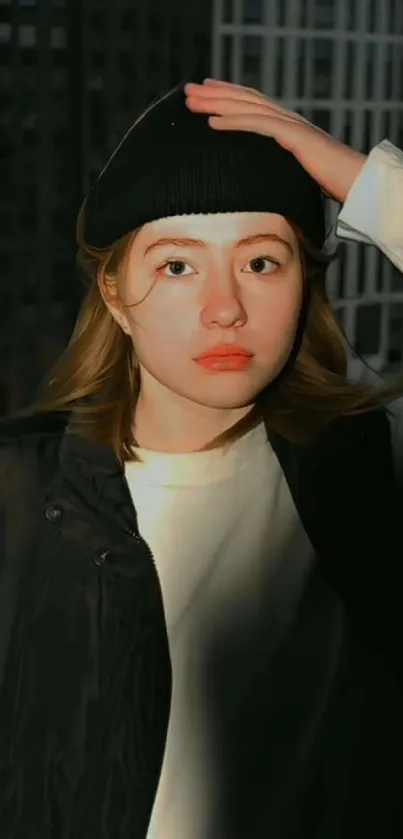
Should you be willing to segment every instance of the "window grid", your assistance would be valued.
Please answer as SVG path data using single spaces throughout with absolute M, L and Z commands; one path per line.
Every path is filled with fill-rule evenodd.
M 388 0 L 355 4 L 348 0 L 271 0 L 231 0 L 214 0 L 212 74 L 235 82 L 258 87 L 270 97 L 278 98 L 286 107 L 298 111 L 355 148 L 367 152 L 386 137 L 399 146 L 403 141 L 403 4 Z M 330 267 L 328 278 L 329 294 L 340 317 L 350 345 L 366 348 L 369 363 L 378 371 L 387 371 L 403 361 L 403 280 L 394 267 L 373 248 L 349 242 L 342 245 L 343 256 Z M 338 208 L 332 203 L 329 209 L 329 225 L 334 224 Z M 245 69 L 245 54 L 250 56 Z M 399 323 L 402 337 L 399 341 Z

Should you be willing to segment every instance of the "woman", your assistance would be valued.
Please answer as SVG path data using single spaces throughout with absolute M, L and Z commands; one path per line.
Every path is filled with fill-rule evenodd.
M 403 167 L 397 150 L 384 143 L 366 159 L 253 91 L 209 81 L 172 92 L 147 111 L 126 135 L 87 198 L 79 220 L 79 259 L 91 282 L 73 337 L 39 402 L 28 415 L 3 422 L 1 430 L 1 779 L 0 834 L 5 839 L 236 839 L 241 837 L 344 839 L 375 832 L 385 838 L 403 836 L 400 799 L 401 707 L 401 612 L 397 573 L 401 492 L 394 476 L 388 419 L 384 407 L 398 387 L 377 390 L 347 383 L 345 342 L 326 299 L 323 190 L 346 204 L 338 221 L 377 242 L 402 268 L 400 239 L 393 241 L 394 211 L 388 184 L 389 203 L 382 207 L 379 192 Z M 361 226 L 369 202 L 378 219 Z

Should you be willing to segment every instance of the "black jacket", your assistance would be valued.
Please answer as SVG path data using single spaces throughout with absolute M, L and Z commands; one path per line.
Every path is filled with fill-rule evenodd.
M 160 586 L 150 551 L 138 533 L 135 510 L 120 466 L 109 448 L 88 442 L 70 433 L 67 416 L 53 414 L 1 421 L 0 436 L 0 839 L 145 839 L 163 757 L 171 694 L 171 668 Z M 381 411 L 358 418 L 339 420 L 310 446 L 292 444 L 278 437 L 271 438 L 304 526 L 317 555 L 319 570 L 345 603 L 358 637 L 383 660 L 398 691 L 402 676 L 402 616 L 400 587 L 402 495 L 394 477 L 388 419 Z

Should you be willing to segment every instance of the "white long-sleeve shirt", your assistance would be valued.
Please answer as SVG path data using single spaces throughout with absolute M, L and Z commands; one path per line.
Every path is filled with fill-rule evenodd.
M 403 151 L 397 148 L 389 140 L 382 140 L 370 153 L 358 177 L 352 186 L 338 218 L 336 232 L 339 237 L 377 246 L 399 270 L 403 272 Z

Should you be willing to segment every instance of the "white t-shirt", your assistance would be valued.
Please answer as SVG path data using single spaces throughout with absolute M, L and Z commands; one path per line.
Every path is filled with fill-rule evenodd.
M 163 454 L 137 449 L 142 463 L 126 463 L 126 477 L 137 512 L 140 532 L 148 544 L 154 557 L 162 588 L 173 670 L 173 694 L 165 757 L 148 837 L 152 839 L 204 839 L 212 834 L 215 815 L 215 793 L 219 785 L 213 732 L 210 723 L 210 671 L 216 650 L 232 632 L 234 625 L 244 638 L 250 637 L 251 628 L 271 615 L 271 645 L 273 649 L 280 644 L 301 594 L 303 583 L 313 561 L 312 550 L 301 524 L 285 480 L 262 424 L 225 449 L 187 454 Z M 234 670 L 234 691 L 239 697 L 239 725 L 242 725 L 244 692 L 258 688 L 259 669 L 252 656 L 246 674 Z M 253 654 L 259 659 L 261 651 L 257 646 Z M 268 657 L 273 650 L 266 648 L 265 653 Z

